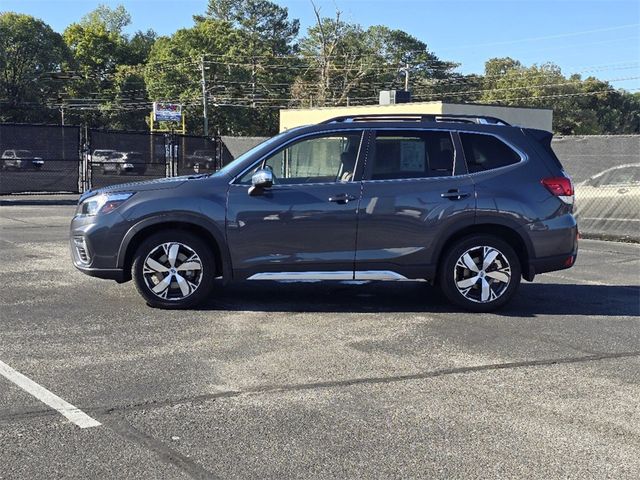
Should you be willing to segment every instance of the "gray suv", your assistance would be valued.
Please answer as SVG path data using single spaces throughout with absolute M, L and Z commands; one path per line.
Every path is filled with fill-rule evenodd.
M 133 279 L 139 292 L 151 307 L 188 308 L 207 300 L 222 283 L 239 280 L 424 280 L 437 285 L 451 302 L 471 311 L 491 311 L 506 304 L 517 290 L 521 277 L 531 282 L 536 274 L 572 267 L 576 259 L 578 232 L 573 212 L 574 187 L 550 147 L 551 132 L 511 126 L 496 118 L 434 115 L 343 116 L 316 125 L 292 129 L 267 140 L 214 174 L 187 176 L 113 186 L 89 192 L 81 197 L 71 228 L 72 262 L 85 274 L 123 282 Z

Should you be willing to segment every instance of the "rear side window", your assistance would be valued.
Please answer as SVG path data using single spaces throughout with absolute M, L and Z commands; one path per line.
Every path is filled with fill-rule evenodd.
M 515 164 L 521 161 L 521 156 L 501 140 L 491 135 L 460 133 L 462 143 L 469 173 L 481 172 Z
M 454 149 L 450 133 L 445 131 L 379 131 L 376 133 L 375 152 L 371 174 L 371 180 L 405 179 L 444 176 L 449 176 L 453 175 Z

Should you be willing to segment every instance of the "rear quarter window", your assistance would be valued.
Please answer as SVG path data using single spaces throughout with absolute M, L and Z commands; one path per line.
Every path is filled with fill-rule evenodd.
M 497 137 L 491 135 L 460 133 L 461 140 L 469 173 L 475 173 L 490 170 L 515 164 L 521 161 L 520 155 L 513 149 Z

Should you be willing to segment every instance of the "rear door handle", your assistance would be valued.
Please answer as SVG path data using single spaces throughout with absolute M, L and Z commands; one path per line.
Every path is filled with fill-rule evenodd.
M 450 191 L 441 194 L 441 198 L 446 198 L 452 200 L 460 200 L 469 196 L 471 194 L 467 193 L 461 192 L 458 190 L 448 190 Z
M 328 201 L 340 204 L 346 204 L 350 201 L 356 200 L 358 198 L 354 196 L 347 194 L 339 194 L 328 198 Z

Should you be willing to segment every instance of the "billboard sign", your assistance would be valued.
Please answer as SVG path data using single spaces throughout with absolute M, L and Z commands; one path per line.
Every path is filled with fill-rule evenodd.
M 153 113 L 154 121 L 181 121 L 182 116 L 181 109 L 181 105 L 177 104 L 160 102 L 153 102 Z

